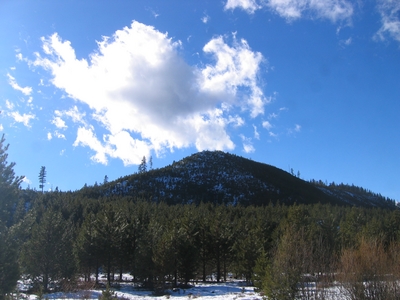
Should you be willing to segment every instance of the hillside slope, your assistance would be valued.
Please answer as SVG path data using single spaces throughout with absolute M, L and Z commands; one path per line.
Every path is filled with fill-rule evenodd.
M 323 186 L 303 180 L 273 166 L 257 162 L 241 157 L 219 151 L 203 151 L 185 158 L 166 167 L 124 177 L 101 186 L 86 188 L 80 191 L 95 197 L 117 195 L 128 195 L 142 197 L 158 202 L 163 201 L 170 204 L 181 203 L 189 203 L 212 202 L 216 204 L 243 205 L 265 205 L 271 202 L 278 202 L 288 204 L 301 203 L 305 204 L 318 203 L 328 203 L 340 205 L 352 205 L 374 207 L 394 207 L 394 202 L 381 196 L 370 193 L 356 193 L 347 192 L 343 186 L 339 189 L 331 186 Z

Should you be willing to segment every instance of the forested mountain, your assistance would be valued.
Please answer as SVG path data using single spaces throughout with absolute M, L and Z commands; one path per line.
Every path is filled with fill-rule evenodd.
M 165 202 L 169 204 L 179 204 L 209 202 L 216 204 L 243 205 L 267 205 L 268 203 L 299 204 L 327 203 L 341 205 L 352 205 L 370 207 L 395 207 L 395 202 L 380 195 L 372 193 L 362 188 L 348 185 L 325 184 L 321 181 L 305 181 L 292 174 L 267 164 L 257 162 L 241 157 L 219 151 L 204 151 L 192 155 L 161 169 L 148 170 L 146 165 L 141 166 L 138 173 L 121 178 L 115 181 L 89 187 L 86 186 L 79 192 L 91 197 L 97 197 L 115 195 L 138 196 L 158 202 Z

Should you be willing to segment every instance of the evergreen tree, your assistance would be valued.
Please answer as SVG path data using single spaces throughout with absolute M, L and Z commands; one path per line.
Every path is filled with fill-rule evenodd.
M 7 152 L 9 145 L 5 145 L 4 133 L 0 141 L 0 299 L 2 299 L 15 288 L 19 275 L 19 271 L 17 259 L 18 252 L 18 248 L 9 232 L 8 226 L 12 225 L 12 208 L 16 205 L 18 200 L 20 183 L 22 182 L 24 176 L 15 176 L 14 169 L 15 163 L 8 163 L 7 160 L 8 155 Z
M 40 280 L 44 291 L 46 291 L 51 280 L 55 280 L 63 278 L 71 278 L 74 271 L 74 261 L 72 251 L 72 246 L 73 236 L 71 231 L 73 227 L 72 224 L 63 219 L 60 211 L 57 211 L 52 208 L 48 208 L 43 214 L 40 220 L 32 227 L 30 239 L 23 245 L 22 258 L 22 263 L 25 273 L 30 275 L 37 280 Z
M 11 225 L 11 212 L 18 199 L 20 184 L 25 176 L 15 176 L 14 170 L 15 162 L 9 163 L 7 161 L 8 156 L 7 152 L 10 144 L 5 145 L 5 139 L 3 134 L 0 140 L 0 226 L 2 224 L 7 226 Z
M 15 289 L 17 281 L 19 278 L 18 255 L 18 247 L 12 237 L 7 228 L 3 227 L 4 228 L 0 228 L 0 300 L 5 299 L 7 294 L 11 292 Z
M 105 205 L 103 209 L 97 214 L 96 229 L 100 245 L 100 255 L 102 264 L 105 268 L 107 275 L 108 284 L 111 284 L 111 274 L 112 268 L 116 266 L 115 258 L 115 254 L 121 249 L 120 245 L 123 234 L 125 229 L 127 225 L 123 217 L 121 210 L 110 205 Z
M 139 163 L 138 172 L 140 174 L 145 173 L 147 170 L 147 165 L 146 158 L 144 155 L 140 164 Z
M 39 184 L 40 182 L 39 188 L 41 188 L 43 194 L 44 190 L 44 186 L 46 182 L 46 170 L 45 166 L 42 166 L 39 173 Z
M 84 274 L 85 280 L 90 281 L 90 275 L 92 271 L 95 271 L 96 276 L 96 280 L 98 280 L 98 272 L 100 257 L 99 259 L 100 248 L 98 236 L 96 229 L 96 218 L 93 213 L 89 213 L 86 217 L 80 229 L 76 240 L 74 246 L 74 253 L 77 263 L 79 267 L 79 271 Z

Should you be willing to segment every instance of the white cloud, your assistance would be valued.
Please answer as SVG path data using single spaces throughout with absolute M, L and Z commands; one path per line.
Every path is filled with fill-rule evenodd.
M 239 116 L 237 115 L 235 116 L 229 116 L 228 123 L 229 124 L 233 124 L 234 127 L 239 127 L 244 125 L 245 124 L 245 120 Z
M 4 129 L 3 125 L 1 123 L 0 125 L 0 131 L 3 131 Z
M 254 133 L 254 138 L 258 140 L 260 139 L 260 136 L 258 130 L 257 132 L 257 128 L 253 123 Z
M 86 146 L 95 151 L 96 153 L 95 155 L 91 157 L 92 160 L 99 163 L 106 164 L 108 163 L 107 155 L 109 151 L 110 147 L 104 147 L 99 140 L 98 140 L 93 131 L 94 131 L 93 127 L 87 129 L 82 127 L 80 127 L 77 133 L 77 137 L 73 145 L 76 147 L 77 146 Z
M 27 114 L 25 113 L 21 115 L 19 112 L 16 111 L 14 112 L 7 113 L 9 114 L 7 115 L 13 118 L 15 122 L 22 123 L 27 127 L 31 127 L 31 125 L 29 124 L 31 120 L 35 118 L 35 115 L 33 114 Z
M 297 124 L 295 124 L 294 128 L 289 128 L 287 131 L 288 134 L 291 135 L 295 133 L 299 133 L 301 130 L 301 125 Z
M 56 130 L 54 133 L 55 136 L 60 139 L 66 139 L 65 135 Z
M 23 182 L 29 185 L 30 184 L 32 184 L 32 181 L 25 176 L 24 177 L 22 180 Z
M 241 134 L 239 135 L 242 140 L 243 144 L 243 151 L 246 153 L 251 153 L 255 152 L 255 149 L 252 143 L 252 142 L 251 138 L 248 138 Z
M 33 107 L 33 99 L 34 98 L 30 97 L 25 101 L 27 102 L 27 106 L 31 107 L 32 109 Z
M 202 84 L 202 89 L 214 94 L 227 94 L 233 98 L 239 93 L 238 88 L 249 90 L 246 102 L 241 104 L 243 109 L 249 109 L 253 118 L 260 114 L 264 114 L 264 105 L 270 101 L 265 98 L 262 91 L 257 82 L 257 75 L 259 71 L 259 67 L 263 60 L 261 53 L 252 51 L 245 40 L 238 42 L 234 41 L 235 43 L 234 47 L 231 47 L 225 43 L 222 36 L 213 39 L 204 46 L 203 51 L 213 55 L 216 61 L 216 65 L 208 65 L 202 71 L 204 81 Z
M 52 135 L 49 131 L 47 134 L 47 138 L 49 141 L 52 140 Z
M 269 134 L 272 138 L 273 137 L 277 138 L 278 136 L 278 134 L 271 132 L 269 132 Z
M 340 40 L 340 44 L 343 46 L 347 46 L 351 45 L 352 41 L 352 38 L 351 37 L 345 40 Z
M 400 42 L 400 2 L 393 0 L 378 0 L 378 10 L 381 16 L 382 25 L 373 38 L 381 40 L 385 40 L 385 36 L 388 35 L 396 41 Z
M 7 99 L 6 101 L 6 105 L 7 109 L 12 110 L 14 109 L 14 104 Z
M 247 13 L 252 14 L 257 10 L 261 8 L 261 5 L 257 4 L 256 0 L 227 0 L 227 1 L 224 8 L 226 10 L 231 9 L 240 8 L 246 11 Z
M 262 125 L 265 129 L 269 130 L 273 127 L 271 123 L 268 121 L 264 121 L 262 124 Z
M 58 128 L 61 129 L 65 129 L 68 127 L 65 122 L 62 118 L 64 117 L 68 117 L 69 118 L 75 123 L 86 125 L 87 125 L 85 119 L 86 114 L 85 112 L 81 113 L 76 105 L 75 106 L 71 108 L 68 110 L 61 111 L 59 110 L 55 110 L 55 116 L 51 122 L 53 124 Z
M 255 152 L 255 149 L 253 145 L 251 144 L 244 143 L 243 145 L 243 149 L 245 152 L 246 153 L 251 153 Z
M 60 118 L 62 117 L 56 116 L 56 118 L 55 116 L 51 122 L 53 124 L 58 128 L 61 129 L 66 129 L 68 127 L 65 122 L 65 121 Z
M 27 96 L 31 94 L 32 92 L 32 88 L 27 86 L 28 87 L 23 87 L 19 86 L 14 77 L 9 74 L 7 74 L 7 76 L 9 79 L 9 83 L 13 89 L 14 89 L 23 93 L 23 94 Z
M 253 14 L 257 10 L 263 7 L 267 7 L 282 17 L 290 21 L 306 16 L 307 17 L 314 17 L 323 19 L 327 19 L 333 22 L 336 22 L 340 20 L 349 20 L 353 14 L 353 7 L 350 1 L 342 0 L 261 0 L 257 2 L 256 0 L 228 0 L 225 6 L 225 9 L 231 9 L 240 8 L 251 14 Z
M 42 38 L 44 55 L 38 54 L 33 64 L 44 68 L 52 74 L 51 83 L 72 98 L 78 101 L 79 105 L 68 111 L 56 110 L 52 123 L 60 129 L 68 124 L 60 122 L 67 116 L 74 122 L 80 124 L 74 146 L 88 147 L 94 151 L 93 160 L 100 163 L 107 164 L 109 158 L 120 158 L 125 165 L 137 164 L 153 150 L 158 154 L 168 149 L 172 151 L 176 148 L 195 146 L 199 150 L 209 149 L 232 150 L 235 146 L 227 132 L 227 126 L 240 126 L 245 122 L 234 110 L 247 111 L 253 117 L 263 113 L 266 100 L 256 77 L 263 59 L 260 53 L 252 51 L 245 40 L 238 42 L 234 39 L 233 45 L 229 46 L 222 37 L 215 37 L 202 49 L 215 60 L 215 64 L 207 64 L 203 69 L 188 65 L 179 55 L 180 41 L 174 42 L 171 38 L 151 27 L 134 21 L 131 26 L 117 31 L 111 38 L 105 37 L 98 44 L 98 50 L 91 54 L 89 60 L 76 58 L 74 49 L 69 41 L 62 41 L 58 35 L 54 34 L 48 38 Z M 91 109 L 87 114 L 79 112 L 78 106 L 82 105 Z M 105 130 L 101 138 L 95 132 Z M 102 128 L 96 130 L 93 124 Z M 91 124 L 90 118 L 96 122 Z
M 207 24 L 210 20 L 210 16 L 205 13 L 204 14 L 204 15 L 201 19 L 201 21 L 205 24 Z

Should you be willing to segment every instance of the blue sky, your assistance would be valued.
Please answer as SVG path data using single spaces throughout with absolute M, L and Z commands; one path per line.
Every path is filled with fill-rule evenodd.
M 26 177 L 23 187 L 39 188 L 38 176 L 41 166 L 47 166 L 47 189 L 76 190 L 87 184 L 101 183 L 106 175 L 112 180 L 135 172 L 143 156 L 152 157 L 154 168 L 162 167 L 200 150 L 222 150 L 276 166 L 287 171 L 291 168 L 303 178 L 358 185 L 400 201 L 400 157 L 400 1 L 295 0 L 131 1 L 126 0 L 110 1 L 6 1 L 0 2 L 0 127 L 10 145 L 9 160 L 17 163 L 15 172 Z

